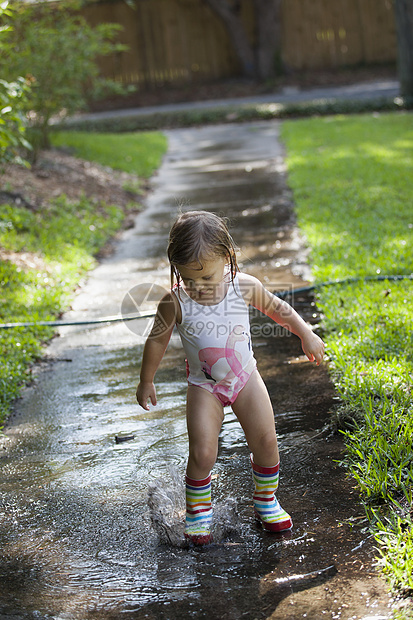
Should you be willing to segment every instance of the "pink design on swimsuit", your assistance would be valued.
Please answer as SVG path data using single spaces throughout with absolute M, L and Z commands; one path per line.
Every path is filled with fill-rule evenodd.
M 202 369 L 206 377 L 214 378 L 213 366 L 220 360 L 225 358 L 230 368 L 226 376 L 212 386 L 212 392 L 224 405 L 231 404 L 249 378 L 250 374 L 244 371 L 241 362 L 241 355 L 235 348 L 236 342 L 245 340 L 246 336 L 242 329 L 242 325 L 236 325 L 229 335 L 224 348 L 212 347 L 203 348 L 199 353 L 199 359 L 203 365 Z M 199 385 L 211 392 L 209 381 Z
M 177 295 L 182 311 L 182 322 L 177 327 L 187 356 L 188 382 L 207 390 L 216 396 L 224 406 L 232 404 L 248 380 L 256 366 L 251 347 L 251 342 L 248 307 L 241 294 L 237 276 L 234 280 L 234 286 L 230 285 L 226 297 L 218 304 L 211 306 L 202 306 L 190 298 L 184 291 Z

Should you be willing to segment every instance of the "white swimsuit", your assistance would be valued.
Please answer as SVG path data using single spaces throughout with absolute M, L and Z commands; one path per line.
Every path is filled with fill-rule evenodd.
M 186 355 L 188 383 L 201 387 L 215 395 L 224 406 L 232 404 L 256 367 L 256 362 L 252 352 L 249 315 L 249 310 L 240 290 L 237 273 L 232 283 L 230 283 L 226 295 L 222 301 L 215 305 L 202 305 L 191 299 L 182 287 L 175 287 L 173 291 L 180 305 L 183 319 L 177 327 Z

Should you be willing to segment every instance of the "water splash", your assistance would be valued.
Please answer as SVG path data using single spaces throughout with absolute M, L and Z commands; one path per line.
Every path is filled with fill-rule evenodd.
M 161 543 L 183 548 L 190 545 L 184 537 L 185 509 L 185 493 L 184 476 L 175 469 L 170 468 L 168 477 L 156 479 L 148 488 L 148 504 L 152 526 L 159 537 Z M 225 503 L 221 502 L 213 503 L 213 518 L 211 528 L 213 539 L 215 544 L 223 542 L 230 536 L 239 532 L 241 528 L 237 510 L 237 501 L 232 498 L 227 498 Z
M 216 544 L 224 541 L 235 534 L 239 534 L 241 530 L 241 525 L 237 509 L 237 501 L 233 498 L 230 497 L 226 499 L 225 503 L 221 502 L 214 504 L 213 502 L 213 518 L 211 532 L 212 530 L 213 539 Z
M 184 531 L 185 509 L 185 488 L 182 475 L 174 469 L 170 468 L 168 478 L 157 478 L 148 486 L 148 505 L 150 512 L 151 523 L 161 542 L 169 544 L 176 547 L 185 547 Z

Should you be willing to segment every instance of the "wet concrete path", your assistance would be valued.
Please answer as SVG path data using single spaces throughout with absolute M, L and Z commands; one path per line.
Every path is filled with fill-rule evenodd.
M 41 366 L 35 381 L 19 402 L 1 441 L 0 520 L 0 619 L 152 619 L 211 618 L 216 619 L 389 618 L 388 600 L 372 566 L 372 543 L 357 525 L 363 517 L 350 483 L 333 461 L 341 456 L 342 444 L 327 428 L 334 395 L 325 370 L 303 361 L 298 340 L 273 329 L 259 317 L 253 316 L 256 358 L 274 403 L 282 463 L 279 498 L 295 520 L 291 536 L 277 537 L 258 529 L 253 519 L 248 451 L 241 429 L 230 409 L 226 410 L 213 484 L 217 544 L 206 549 L 189 549 L 182 546 L 183 478 L 187 455 L 184 356 L 178 340 L 174 337 L 157 377 L 159 404 L 148 413 L 137 407 L 134 396 L 148 320 L 91 327 L 64 327 L 48 348 L 48 361 Z M 234 238 L 239 245 L 242 268 L 264 280 L 272 291 L 302 285 L 308 275 L 304 245 L 296 230 L 289 191 L 286 187 L 277 122 L 169 131 L 169 151 L 135 227 L 122 235 L 113 254 L 102 262 L 79 293 L 67 318 L 99 317 L 150 308 L 170 280 L 165 255 L 167 234 L 179 207 L 209 209 L 229 217 Z M 294 296 L 295 307 L 310 321 L 319 319 L 310 299 Z M 148 506 L 148 486 L 156 480 L 156 489 Z M 129 441 L 115 441 L 133 435 Z

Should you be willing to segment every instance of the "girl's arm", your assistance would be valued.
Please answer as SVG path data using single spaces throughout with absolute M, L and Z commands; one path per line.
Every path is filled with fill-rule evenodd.
M 313 332 L 311 328 L 289 304 L 271 293 L 265 288 L 259 280 L 252 276 L 245 274 L 240 274 L 241 289 L 247 301 L 261 312 L 297 336 L 301 339 L 302 347 L 305 354 L 310 361 L 316 361 L 317 366 L 322 362 L 325 347 L 323 341 Z
M 155 317 L 154 324 L 145 344 L 144 348 L 139 382 L 136 393 L 137 400 L 142 408 L 149 411 L 148 400 L 155 406 L 157 402 L 154 381 L 155 374 L 164 355 L 177 320 L 177 306 L 175 298 L 172 293 L 168 293 L 159 303 Z

